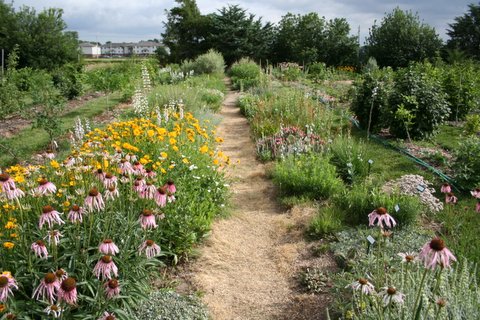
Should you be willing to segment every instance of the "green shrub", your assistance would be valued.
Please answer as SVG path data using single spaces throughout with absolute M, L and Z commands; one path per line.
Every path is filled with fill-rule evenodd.
M 439 126 L 448 118 L 450 111 L 441 82 L 441 71 L 437 68 L 428 63 L 415 63 L 404 69 L 396 71 L 394 91 L 390 100 L 390 110 L 388 116 L 391 132 L 398 137 L 404 138 L 408 136 L 404 121 L 395 117 L 397 110 L 402 106 L 413 115 L 413 122 L 409 129 L 409 133 L 412 138 L 425 138 L 430 136 L 435 133 Z
M 344 182 L 349 183 L 353 183 L 361 181 L 368 175 L 368 160 L 366 157 L 366 146 L 362 141 L 357 142 L 349 136 L 338 136 L 330 145 L 328 150 L 331 155 L 330 162 L 332 164 L 337 168 L 337 172 Z
M 473 115 L 469 115 L 466 117 L 466 121 L 464 125 L 464 130 L 467 135 L 476 135 L 480 134 L 480 114 L 471 114 Z
M 200 91 L 201 96 L 200 100 L 207 104 L 212 111 L 217 112 L 220 108 L 222 104 L 224 98 L 224 94 L 220 91 L 216 89 L 213 89 L 205 88 Z
M 469 137 L 462 139 L 458 147 L 455 151 L 455 159 L 453 164 L 453 168 L 457 182 L 463 187 L 467 189 L 477 188 L 480 183 L 480 137 L 476 136 L 469 136 Z
M 136 316 L 136 320 L 171 320 L 175 319 L 190 320 L 208 320 L 209 318 L 208 312 L 205 306 L 194 296 L 182 296 L 172 291 L 164 290 L 151 293 L 147 300 L 146 300 L 138 306 L 135 316 Z
M 303 75 L 302 67 L 300 66 L 296 63 L 284 62 L 285 63 L 280 63 L 278 67 L 277 77 L 284 81 L 295 81 L 302 77 Z
M 307 234 L 310 238 L 317 239 L 323 238 L 324 236 L 333 234 L 341 230 L 342 226 L 343 226 L 342 222 L 343 218 L 341 212 L 337 208 L 328 206 L 320 208 L 317 214 L 313 218 L 310 222 L 308 227 Z
M 247 58 L 243 58 L 239 61 L 234 63 L 231 68 L 229 73 L 231 77 L 232 83 L 233 88 L 237 90 L 245 90 L 249 88 L 254 87 L 259 85 L 261 81 L 262 71 L 260 67 L 255 62 Z
M 389 68 L 384 69 L 375 69 L 370 72 L 364 73 L 359 80 L 354 82 L 353 91 L 353 99 L 351 108 L 358 120 L 361 126 L 371 132 L 379 132 L 388 122 L 388 117 L 389 100 L 393 90 L 393 71 Z
M 249 119 L 251 119 L 254 117 L 258 110 L 257 104 L 258 102 L 258 97 L 254 95 L 247 93 L 240 96 L 240 97 L 237 101 L 237 105 L 238 105 L 243 115 Z
M 312 154 L 314 153 L 295 157 L 290 155 L 283 161 L 277 163 L 273 172 L 273 182 L 278 186 L 283 195 L 304 195 L 314 199 L 326 199 L 339 192 L 343 189 L 343 183 L 337 176 L 335 167 L 329 163 L 329 159 L 318 154 Z
M 4 119 L 7 116 L 18 111 L 22 110 L 23 104 L 23 97 L 22 99 L 23 94 L 12 81 L 10 81 L 7 79 L 0 79 L 0 119 Z
M 325 63 L 321 62 L 317 62 L 308 66 L 307 73 L 307 78 L 317 82 L 325 80 L 328 78 L 329 74 L 328 70 Z
M 208 52 L 197 57 L 194 61 L 192 65 L 192 69 L 194 70 L 195 74 L 223 74 L 225 66 L 225 62 L 222 54 L 212 49 L 211 48 Z
M 421 213 L 423 208 L 419 199 L 413 196 L 402 195 L 397 193 L 387 194 L 382 192 L 377 188 L 365 183 L 363 184 L 354 184 L 351 189 L 346 189 L 341 193 L 336 194 L 333 198 L 333 202 L 343 213 L 345 218 L 344 221 L 350 225 L 363 225 L 368 224 L 368 214 L 379 207 L 384 207 L 400 226 L 404 226 L 414 223 Z M 397 213 L 394 206 L 398 205 L 399 210 Z
M 56 88 L 58 88 L 63 96 L 68 99 L 72 99 L 79 96 L 83 90 L 82 67 L 78 64 L 66 64 L 52 72 L 52 79 L 54 84 Z

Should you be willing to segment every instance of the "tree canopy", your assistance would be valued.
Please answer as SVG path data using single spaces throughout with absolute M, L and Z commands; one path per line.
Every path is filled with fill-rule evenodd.
M 390 66 L 395 68 L 408 66 L 411 61 L 421 61 L 425 59 L 433 58 L 437 56 L 442 46 L 442 42 L 434 28 L 421 22 L 419 16 L 409 11 L 403 11 L 397 7 L 392 12 L 387 14 L 379 25 L 374 24 L 367 39 L 367 54 L 372 57 L 376 57 L 377 63 L 381 66 Z
M 455 22 L 448 26 L 452 29 L 447 29 L 447 33 L 450 38 L 447 42 L 447 48 L 454 50 L 456 49 L 460 50 L 469 56 L 476 59 L 480 59 L 480 2 L 478 5 L 470 4 L 468 12 L 461 16 L 455 18 Z

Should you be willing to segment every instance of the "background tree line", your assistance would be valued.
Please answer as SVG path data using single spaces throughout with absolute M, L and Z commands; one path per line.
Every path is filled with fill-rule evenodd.
M 328 20 L 313 12 L 302 15 L 286 13 L 276 25 L 266 22 L 236 5 L 229 5 L 207 15 L 201 14 L 195 0 L 175 0 L 179 5 L 167 11 L 167 18 L 163 35 L 163 42 L 170 52 L 163 50 L 158 54 L 162 63 L 177 63 L 187 59 L 192 59 L 210 49 L 214 49 L 222 53 L 228 66 L 243 57 L 249 57 L 258 62 L 263 61 L 272 63 L 287 62 L 295 62 L 306 65 L 316 62 L 323 62 L 331 66 L 346 65 L 358 65 L 364 63 L 370 57 L 376 57 L 379 67 L 390 66 L 394 68 L 406 67 L 412 61 L 434 60 L 442 57 L 453 61 L 459 57 L 480 59 L 480 5 L 471 4 L 468 11 L 464 16 L 456 17 L 447 33 L 451 37 L 445 45 L 434 28 L 422 22 L 417 14 L 397 8 L 385 15 L 381 22 L 372 26 L 364 46 L 360 46 L 359 36 L 352 35 L 350 26 L 345 18 L 337 18 Z

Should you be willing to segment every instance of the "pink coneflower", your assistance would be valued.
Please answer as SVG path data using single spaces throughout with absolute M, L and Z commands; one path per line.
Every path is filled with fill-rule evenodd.
M 25 196 L 25 193 L 20 189 L 18 188 L 14 188 L 6 191 L 6 195 L 9 200 L 14 200 L 19 199 Z
M 60 286 L 58 290 L 58 300 L 59 302 L 64 301 L 68 304 L 73 305 L 75 305 L 77 300 L 77 294 L 76 281 L 73 277 L 69 277 L 62 281 Z
M 169 193 L 174 194 L 176 191 L 176 187 L 173 180 L 172 179 L 168 179 L 165 185 L 164 186 Z
M 112 272 L 115 277 L 119 276 L 118 275 L 118 269 L 110 255 L 104 255 L 99 260 L 93 270 L 93 272 L 98 279 L 102 278 L 103 279 L 111 279 L 112 275 L 111 276 Z
M 53 242 L 54 245 L 58 245 L 59 241 L 60 241 L 60 237 L 64 236 L 58 231 L 60 230 L 54 230 L 48 232 L 47 236 L 44 237 L 45 240 L 46 238 L 49 244 Z
M 56 186 L 51 182 L 49 182 L 46 178 L 42 178 L 39 182 L 39 186 L 34 190 L 36 194 L 45 195 L 54 194 L 57 190 Z
M 450 192 L 448 193 L 446 193 L 445 198 L 445 202 L 448 203 L 456 204 L 458 200 L 458 198 L 453 194 L 455 193 Z
M 144 175 L 145 171 L 144 167 L 143 166 L 140 162 L 136 161 L 135 161 L 132 167 L 135 175 Z
M 119 295 L 120 293 L 120 287 L 119 283 L 117 279 L 109 279 L 111 280 L 107 281 L 104 285 L 105 292 L 107 299 L 111 299 Z
M 6 192 L 10 190 L 12 190 L 16 188 L 14 180 L 6 173 L 1 173 L 0 176 L 0 191 Z
M 61 306 L 54 304 L 47 306 L 43 311 L 48 315 L 54 316 L 52 317 L 54 318 L 60 318 L 62 314 L 63 310 Z
M 105 200 L 109 201 L 110 200 L 114 200 L 120 196 L 118 189 L 114 186 L 110 186 L 105 192 Z
M 134 174 L 135 172 L 134 168 L 133 170 L 132 164 L 125 159 L 122 159 L 119 164 L 119 168 L 120 168 L 122 174 L 128 174 L 126 175 Z
M 81 207 L 75 204 L 71 207 L 71 208 L 68 214 L 68 219 L 73 223 L 79 222 L 79 223 L 83 222 L 83 215 L 85 214 L 85 210 Z
M 68 277 L 68 273 L 63 269 L 61 268 L 57 270 L 56 269 L 55 274 L 59 282 L 63 282 L 62 281 L 67 279 Z
M 387 210 L 383 207 L 379 207 L 373 211 L 368 215 L 369 221 L 369 226 L 375 226 L 375 222 L 378 218 L 377 225 L 378 227 L 379 225 L 382 229 L 383 228 L 383 224 L 389 228 L 395 227 L 396 223 L 396 222 L 393 217 L 388 214 Z
M 6 302 L 9 296 L 9 295 L 13 295 L 12 288 L 14 289 L 18 289 L 18 286 L 16 281 L 13 277 L 10 272 L 2 272 L 2 274 L 0 274 L 0 302 Z
M 159 189 L 158 187 L 156 194 L 155 192 L 154 199 L 155 201 L 159 207 L 165 207 L 165 206 L 167 202 L 167 192 L 165 188 L 164 187 L 160 187 Z
M 172 203 L 175 202 L 176 199 L 174 194 L 173 194 L 169 192 L 167 194 L 167 201 L 168 203 Z
M 417 260 L 417 256 L 415 253 L 411 252 L 406 252 L 404 253 L 398 253 L 397 255 L 401 257 L 402 259 L 401 263 L 407 263 L 407 264 L 415 262 Z
M 475 190 L 471 191 L 470 192 L 472 196 L 478 199 L 480 199 L 480 188 L 476 188 Z
M 143 209 L 141 214 L 140 217 L 140 223 L 143 229 L 154 228 L 158 227 L 157 226 L 154 213 L 153 212 L 153 211 L 147 209 Z
M 351 287 L 352 289 L 356 291 L 360 291 L 364 294 L 369 295 L 375 292 L 375 288 L 374 287 L 367 279 L 364 278 L 360 278 L 358 279 L 352 283 L 346 286 L 345 288 Z
M 100 252 L 101 253 L 105 255 L 114 255 L 117 253 L 119 253 L 119 249 L 116 244 L 111 240 L 113 239 L 105 239 L 99 246 L 98 248 Z
M 54 154 L 53 150 L 50 149 L 48 150 L 43 154 L 44 158 L 51 160 L 53 160 L 55 157 L 55 152 Z
M 48 205 L 47 205 L 42 208 L 43 213 L 40 217 L 39 223 L 39 227 L 41 230 L 43 226 L 46 222 L 49 228 L 51 228 L 55 223 L 59 224 L 63 224 L 65 223 L 60 217 L 60 213 L 53 208 L 52 206 Z
M 419 255 L 419 259 L 424 263 L 425 267 L 434 270 L 438 263 L 442 268 L 450 268 L 450 261 L 456 261 L 456 259 L 451 252 L 445 245 L 444 241 L 439 238 L 434 238 L 429 242 L 424 245 Z
M 37 242 L 32 243 L 31 248 L 35 255 L 40 258 L 43 259 L 47 259 L 48 257 L 48 251 L 45 245 L 44 241 L 40 240 L 35 241 Z
M 159 246 L 152 240 L 147 240 L 142 243 L 138 250 L 140 254 L 144 251 L 144 252 L 147 257 L 147 258 L 151 258 L 160 254 L 161 250 L 160 246 Z
M 88 211 L 92 211 L 97 210 L 99 211 L 104 209 L 105 208 L 105 204 L 102 197 L 101 193 L 94 186 L 89 192 L 89 194 L 85 200 L 85 205 Z
M 106 174 L 102 169 L 98 169 L 94 171 L 94 175 L 98 180 L 103 181 L 105 178 Z
M 144 175 L 149 178 L 153 178 L 157 176 L 156 172 L 151 169 L 152 168 L 147 168 L 145 171 Z
M 452 190 L 451 191 L 451 187 L 448 183 L 444 183 L 441 187 L 441 193 L 450 193 Z
M 139 196 L 140 198 L 147 199 L 154 199 L 157 189 L 151 182 L 147 182 L 144 187 L 142 191 Z
M 385 287 L 379 292 L 379 296 L 382 297 L 383 302 L 384 306 L 387 306 L 394 303 L 395 304 L 403 304 L 404 302 L 405 295 L 397 290 L 395 287 Z
M 110 313 L 105 311 L 103 315 L 97 320 L 115 320 L 117 319 L 114 314 L 115 313 Z
M 132 153 L 128 153 L 125 157 L 126 160 L 132 162 L 133 162 L 137 161 L 137 157 L 136 155 Z
M 55 295 L 60 286 L 60 282 L 57 279 L 55 273 L 47 273 L 41 281 L 39 285 L 33 293 L 32 298 L 39 300 L 47 300 L 51 304 L 56 300 Z
M 145 185 L 145 179 L 144 181 L 142 177 L 137 177 L 134 182 L 133 186 L 133 190 L 138 193 L 140 194 L 143 190 Z
M 117 177 L 111 174 L 112 173 L 107 173 L 104 178 L 103 183 L 105 187 L 105 188 L 116 187 L 117 187 Z

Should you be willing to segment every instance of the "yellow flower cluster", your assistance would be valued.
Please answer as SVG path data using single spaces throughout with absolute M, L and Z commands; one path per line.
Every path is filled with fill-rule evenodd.
M 337 70 L 341 71 L 350 72 L 355 72 L 356 70 L 357 69 L 353 66 L 339 66 L 338 65 Z

